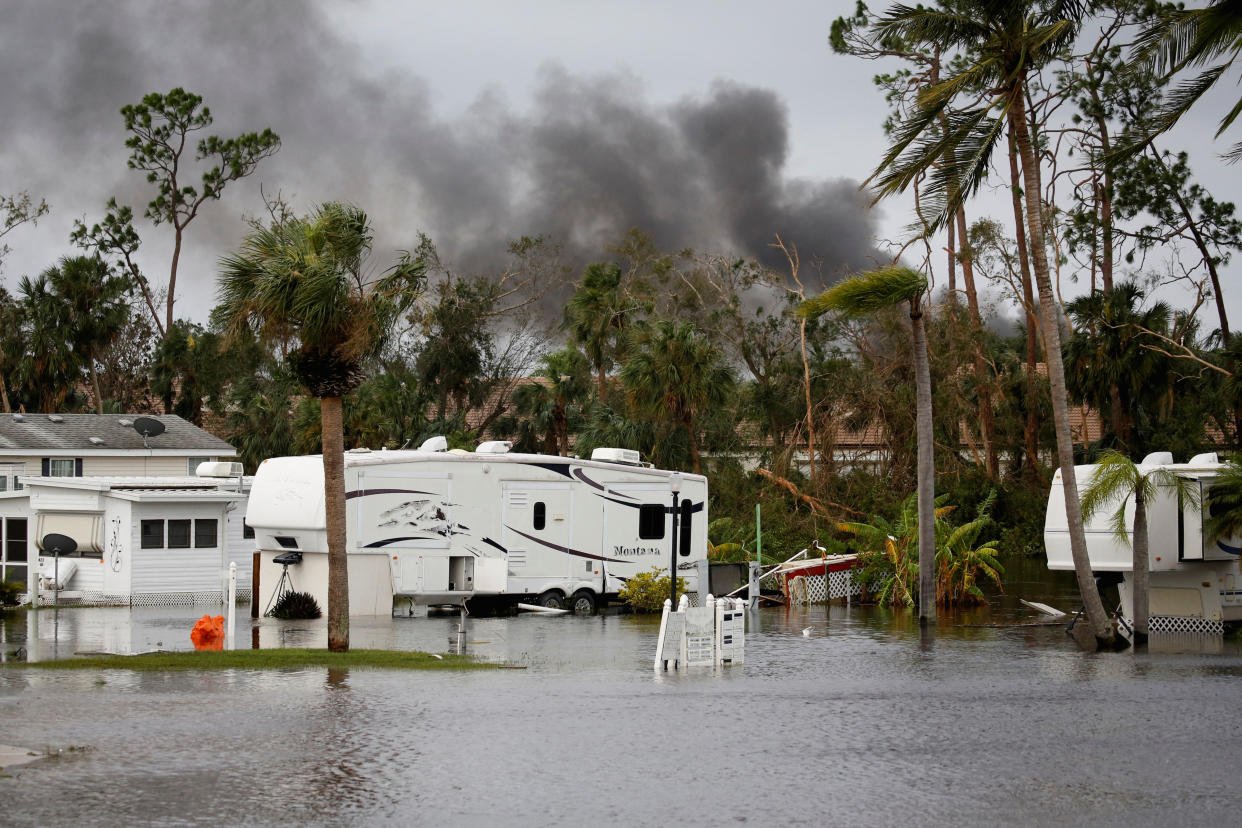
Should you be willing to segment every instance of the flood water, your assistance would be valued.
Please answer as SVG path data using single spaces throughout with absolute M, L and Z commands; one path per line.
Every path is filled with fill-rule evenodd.
M 943 619 L 934 636 L 924 641 L 907 613 L 843 606 L 761 610 L 751 618 L 744 666 L 661 675 L 652 669 L 657 620 L 631 616 L 471 619 L 467 636 L 469 652 L 527 668 L 491 672 L 301 671 L 168 674 L 48 672 L 11 665 L 0 668 L 0 742 L 58 754 L 0 777 L 0 823 L 11 825 L 99 824 L 112 825 L 701 825 L 729 823 L 843 825 L 1234 825 L 1242 802 L 1236 774 L 1242 728 L 1242 654 L 1233 643 L 1164 640 L 1145 653 L 1083 654 L 1060 626 L 997 626 L 1041 620 L 1017 596 L 1073 609 L 1073 581 L 1050 577 L 1039 567 L 1016 568 L 1003 595 L 982 611 Z M 85 609 L 40 613 L 36 657 L 71 657 L 75 651 L 190 649 L 189 630 L 204 608 L 167 610 Z M 448 651 L 459 621 L 456 616 L 354 621 L 353 646 Z M 265 621 L 258 626 L 260 646 L 324 646 L 323 623 Z M 4 654 L 28 644 L 27 613 L 17 612 L 0 626 Z

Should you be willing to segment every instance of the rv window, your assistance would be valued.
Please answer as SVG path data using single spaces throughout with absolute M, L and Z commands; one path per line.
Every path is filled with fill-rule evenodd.
M 664 506 L 656 504 L 642 504 L 639 508 L 639 539 L 662 539 L 665 535 L 665 517 L 666 511 Z
M 214 548 L 217 544 L 217 519 L 196 519 L 194 522 L 194 544 L 195 548 Z
M 541 530 L 545 528 L 546 522 L 546 504 L 543 502 L 535 502 L 533 509 L 533 528 L 536 530 Z
M 679 556 L 688 557 L 691 553 L 692 502 L 688 499 L 681 500 L 679 520 L 680 518 L 678 545 Z
M 167 523 L 167 548 L 190 548 L 191 542 L 190 520 L 185 519 L 183 520 L 169 520 Z
M 161 520 L 141 520 L 141 539 L 140 544 L 142 549 L 152 549 L 163 548 L 164 544 L 164 522 Z

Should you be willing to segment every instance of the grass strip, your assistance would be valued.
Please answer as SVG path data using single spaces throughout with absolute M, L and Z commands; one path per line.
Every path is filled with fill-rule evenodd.
M 285 670 L 317 667 L 334 668 L 400 670 L 482 670 L 502 669 L 505 665 L 479 661 L 467 656 L 448 654 L 438 657 L 426 652 L 358 649 L 341 653 L 320 649 L 290 649 L 177 651 L 163 651 L 130 655 L 92 655 L 46 662 L 10 663 L 3 666 L 63 670 L 124 670 L 153 672 L 229 670 Z

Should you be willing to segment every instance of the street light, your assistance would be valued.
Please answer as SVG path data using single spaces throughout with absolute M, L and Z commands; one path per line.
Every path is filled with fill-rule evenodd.
M 670 597 L 672 610 L 675 611 L 677 606 L 677 587 L 676 583 L 678 532 L 678 496 L 680 491 L 682 479 L 680 471 L 673 471 L 668 479 L 672 495 L 672 536 L 670 544 Z

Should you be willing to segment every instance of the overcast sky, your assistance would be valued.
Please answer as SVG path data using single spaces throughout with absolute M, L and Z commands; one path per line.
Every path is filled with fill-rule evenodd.
M 346 2 L 85 2 L 25 0 L 5 3 L 0 60 L 0 194 L 24 190 L 46 198 L 53 210 L 37 227 L 11 232 L 3 282 L 10 287 L 71 251 L 67 238 L 74 219 L 98 220 L 110 195 L 142 212 L 151 195 L 141 174 L 127 170 L 120 106 L 179 85 L 203 95 L 223 136 L 270 127 L 282 136 L 283 148 L 250 179 L 231 185 L 190 227 L 179 281 L 178 314 L 202 321 L 214 301 L 215 259 L 236 246 L 245 228 L 240 217 L 262 210 L 259 191 L 282 192 L 300 210 L 326 199 L 353 200 L 373 214 L 379 252 L 415 245 L 417 231 L 426 231 L 461 269 L 480 270 L 496 265 L 508 239 L 524 234 L 548 233 L 574 254 L 592 257 L 634 224 L 652 233 L 661 246 L 762 256 L 776 231 L 824 261 L 827 272 L 873 263 L 878 239 L 895 237 L 912 216 L 903 201 L 869 212 L 856 184 L 870 174 L 884 144 L 885 103 L 870 81 L 878 65 L 832 54 L 826 40 L 832 19 L 853 9 L 853 1 L 647 2 Z M 1208 112 L 1176 135 L 1226 198 L 1235 198 L 1236 170 L 1213 163 Z M 158 285 L 165 280 L 170 253 L 168 229 L 141 223 L 143 268 Z

